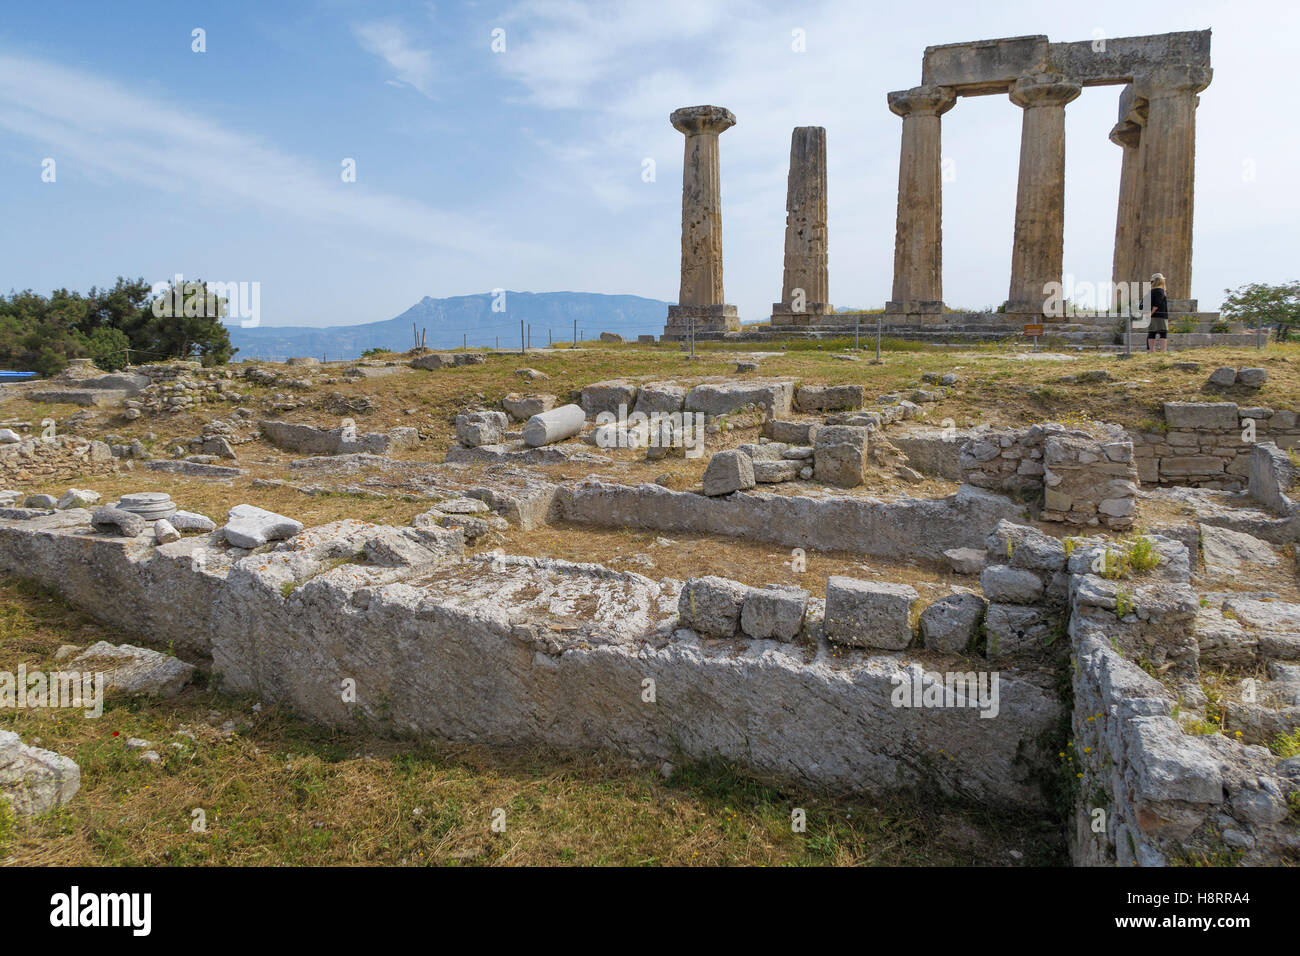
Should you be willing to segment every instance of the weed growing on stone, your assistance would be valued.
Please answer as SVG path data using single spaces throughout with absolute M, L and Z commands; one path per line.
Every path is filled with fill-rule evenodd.
M 1122 619 L 1132 613 L 1136 609 L 1131 595 L 1122 586 L 1116 590 L 1116 607 L 1115 612 L 1117 617 Z
M 1300 755 L 1300 728 L 1296 728 L 1291 734 L 1279 733 L 1270 746 L 1274 753 L 1283 759 Z

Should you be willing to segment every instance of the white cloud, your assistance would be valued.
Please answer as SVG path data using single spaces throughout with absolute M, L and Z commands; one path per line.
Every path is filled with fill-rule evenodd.
M 373 21 L 352 25 L 352 33 L 362 48 L 367 52 L 382 59 L 395 74 L 397 83 L 411 87 L 429 99 L 435 99 L 434 84 L 436 69 L 431 51 L 420 49 L 413 45 L 401 26 L 393 21 Z
M 291 220 L 328 226 L 348 242 L 394 239 L 477 256 L 498 256 L 534 250 L 532 245 L 486 231 L 478 220 L 447 213 L 402 196 L 364 186 L 364 168 L 358 183 L 343 183 L 339 177 L 341 158 L 324 163 L 283 152 L 260 139 L 204 118 L 201 111 L 144 98 L 107 79 L 32 58 L 0 54 L 0 128 L 35 141 L 59 161 L 60 177 L 76 175 L 76 170 L 138 183 L 157 190 L 182 193 L 223 209 L 240 204 L 252 211 L 272 211 Z

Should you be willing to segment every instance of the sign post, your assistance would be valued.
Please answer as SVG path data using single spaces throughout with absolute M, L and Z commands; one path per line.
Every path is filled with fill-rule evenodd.
M 1026 324 L 1024 327 L 1024 334 L 1032 338 L 1033 342 L 1032 349 L 1036 351 L 1038 337 L 1043 334 L 1044 328 L 1042 324 Z

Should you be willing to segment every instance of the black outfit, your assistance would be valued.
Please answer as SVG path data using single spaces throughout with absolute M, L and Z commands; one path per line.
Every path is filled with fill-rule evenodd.
M 1167 324 L 1168 310 L 1168 304 L 1165 289 L 1155 288 L 1151 292 L 1151 323 L 1148 329 L 1148 340 L 1159 338 L 1167 338 L 1168 330 Z

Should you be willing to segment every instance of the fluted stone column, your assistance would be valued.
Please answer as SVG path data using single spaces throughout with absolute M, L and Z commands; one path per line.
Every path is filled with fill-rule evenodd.
M 1213 75 L 1209 67 L 1168 66 L 1134 79 L 1135 94 L 1147 101 L 1147 121 L 1142 149 L 1142 186 L 1139 221 L 1139 270 L 1145 279 L 1157 271 L 1165 275 L 1171 311 L 1193 311 L 1196 305 L 1190 301 L 1192 257 L 1195 144 L 1195 113 L 1199 92 L 1208 86 Z
M 887 98 L 890 110 L 903 119 L 901 145 L 892 300 L 886 303 L 887 313 L 942 312 L 942 239 L 941 116 L 955 104 L 956 95 L 951 89 L 939 86 L 921 86 L 908 90 L 888 93 Z
M 1042 315 L 1049 282 L 1061 283 L 1063 266 L 1063 225 L 1065 170 L 1065 105 L 1080 95 L 1081 86 L 1057 74 L 1034 74 L 1020 77 L 1009 90 L 1011 101 L 1023 109 L 1021 145 L 1010 288 L 1006 312 L 1035 318 Z
M 723 286 L 722 233 L 718 135 L 736 124 L 735 116 L 725 108 L 706 105 L 679 109 L 670 114 L 673 127 L 685 134 L 685 157 L 683 174 L 680 290 L 678 305 L 669 307 L 665 338 L 681 338 L 687 333 L 688 320 L 693 319 L 696 332 L 716 332 L 740 329 L 736 306 L 725 304 Z
M 834 311 L 829 302 L 827 260 L 828 247 L 827 216 L 826 131 L 821 127 L 796 127 L 792 134 L 787 195 L 787 219 L 785 235 L 783 283 L 781 301 L 773 305 L 772 325 L 807 325 Z
M 1116 289 L 1113 303 L 1117 306 L 1129 304 L 1135 307 L 1139 301 L 1136 295 L 1126 294 L 1119 290 L 1137 291 L 1131 283 L 1139 283 L 1147 277 L 1140 275 L 1138 246 L 1140 231 L 1142 132 L 1146 119 L 1146 104 L 1132 96 L 1132 85 L 1126 87 L 1121 99 L 1120 120 L 1110 133 L 1110 140 L 1122 148 L 1122 156 L 1112 273 L 1112 282 Z

